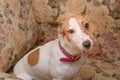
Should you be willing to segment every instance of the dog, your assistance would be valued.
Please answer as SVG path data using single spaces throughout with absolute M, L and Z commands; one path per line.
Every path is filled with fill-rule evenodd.
M 91 37 L 91 33 L 90 28 L 91 27 L 85 18 L 81 16 L 71 16 L 60 21 L 58 21 L 54 22 L 57 24 L 58 28 L 58 38 L 43 45 L 44 46 L 39 46 L 36 48 L 27 53 L 23 58 L 18 61 L 14 68 L 13 73 L 18 77 L 25 80 L 78 80 L 76 79 L 81 80 L 77 77 L 81 66 L 82 66 L 84 59 L 83 52 L 90 49 L 93 45 L 93 41 Z

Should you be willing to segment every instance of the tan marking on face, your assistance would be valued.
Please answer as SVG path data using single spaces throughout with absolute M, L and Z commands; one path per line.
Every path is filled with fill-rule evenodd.
M 68 20 L 70 18 L 66 18 L 68 19 L 65 19 L 61 22 L 62 24 L 61 28 L 62 32 L 60 33 L 64 36 L 62 37 L 66 37 L 69 42 L 70 40 L 70 36 L 69 38 L 70 34 L 67 32 L 69 28 L 68 22 L 69 24 Z
M 80 29 L 86 34 L 89 35 L 90 31 L 89 27 L 90 28 L 89 22 L 84 18 L 85 17 L 80 16 L 78 17 L 77 18 L 78 24 L 80 25 Z M 88 23 L 89 28 L 87 29 L 86 29 L 83 27 L 83 23 Z
M 38 62 L 39 58 L 39 49 L 36 49 L 36 50 L 29 54 L 27 60 L 28 60 L 28 64 L 31 66 L 35 66 Z

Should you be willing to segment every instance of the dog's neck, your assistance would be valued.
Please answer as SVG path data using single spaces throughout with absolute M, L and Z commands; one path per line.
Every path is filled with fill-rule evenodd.
M 76 48 L 68 43 L 66 43 L 68 42 L 64 40 L 62 36 L 61 38 L 59 35 L 59 43 L 58 41 L 59 47 L 61 51 L 66 57 L 67 58 L 61 58 L 60 61 L 65 62 L 73 62 L 79 60 L 79 59 L 82 54 L 80 50 L 74 49 Z
M 81 56 L 80 54 L 78 55 L 72 55 L 65 50 L 61 45 L 60 41 L 58 42 L 59 46 L 59 47 L 62 52 L 66 57 L 64 58 L 60 58 L 60 61 L 65 62 L 73 62 L 79 60 Z
M 64 38 L 62 35 L 63 34 L 58 34 L 58 38 L 60 42 L 62 47 L 69 53 L 72 55 L 77 55 L 81 53 L 81 50 L 80 50 L 71 44 L 66 40 Z

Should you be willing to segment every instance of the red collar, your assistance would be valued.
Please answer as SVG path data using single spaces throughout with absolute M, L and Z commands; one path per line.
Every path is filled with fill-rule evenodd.
M 60 49 L 62 52 L 66 57 L 67 58 L 60 58 L 60 61 L 65 62 L 72 62 L 76 61 L 80 59 L 81 55 L 75 55 L 77 56 L 72 55 L 69 53 L 61 46 L 60 42 L 59 40 L 59 45 Z

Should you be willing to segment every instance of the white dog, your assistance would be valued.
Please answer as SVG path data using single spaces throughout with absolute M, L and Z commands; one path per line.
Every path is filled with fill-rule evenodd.
M 58 39 L 51 41 L 42 46 L 40 46 L 34 49 L 27 54 L 15 65 L 14 69 L 14 73 L 16 76 L 25 80 L 74 80 L 78 80 L 74 78 L 78 73 L 81 66 L 83 62 L 83 51 L 88 50 L 93 44 L 93 42 L 90 35 L 90 27 L 88 23 L 85 19 L 84 17 L 78 16 L 72 16 L 59 22 L 58 30 L 59 34 L 58 35 Z

